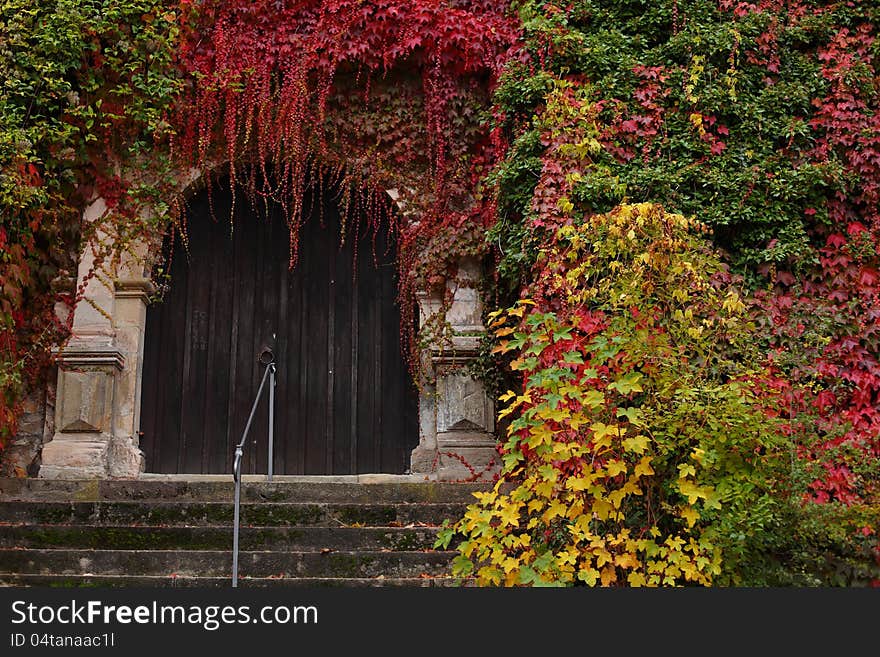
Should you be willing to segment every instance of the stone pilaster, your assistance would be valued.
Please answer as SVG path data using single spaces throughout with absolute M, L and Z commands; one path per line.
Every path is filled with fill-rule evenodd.
M 423 293 L 419 299 L 421 324 L 434 323 L 445 312 L 446 334 L 425 350 L 423 365 L 429 367 L 431 384 L 423 386 L 420 404 L 421 428 L 421 443 L 412 453 L 412 469 L 415 473 L 431 470 L 440 481 L 471 480 L 490 480 L 498 469 L 494 423 L 494 407 L 482 384 L 467 372 L 467 365 L 476 357 L 485 328 L 482 323 L 482 304 L 476 285 L 480 272 L 479 264 L 474 259 L 465 259 L 460 263 L 457 276 L 446 283 L 446 289 L 433 293 Z
M 109 463 L 109 474 L 113 477 L 134 477 L 144 470 L 144 457 L 139 447 L 140 407 L 147 307 L 150 295 L 155 292 L 154 286 L 147 276 L 143 264 L 143 254 L 129 253 L 120 267 L 120 276 L 115 282 L 115 308 L 113 320 L 115 332 L 115 345 L 124 358 L 124 365 L 117 378 L 117 394 L 115 406 L 115 431 Z M 145 248 L 140 244 L 142 253 Z
M 138 386 L 146 294 L 144 290 L 131 292 L 133 286 L 117 285 L 106 269 L 96 266 L 99 244 L 107 237 L 99 233 L 94 244 L 85 245 L 78 268 L 78 282 L 83 293 L 74 310 L 71 339 L 57 354 L 58 372 L 54 429 L 51 440 L 43 446 L 39 477 L 44 478 L 77 479 L 82 478 L 133 477 L 143 470 L 143 457 L 137 447 L 136 433 Z M 84 221 L 96 221 L 107 210 L 103 200 L 99 198 L 86 210 Z

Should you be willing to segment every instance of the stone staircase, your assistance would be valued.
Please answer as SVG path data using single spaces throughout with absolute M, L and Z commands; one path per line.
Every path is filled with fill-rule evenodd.
M 30 479 L 0 479 L 0 586 L 125 586 L 230 587 L 232 559 L 233 482 L 231 477 L 69 481 Z M 239 571 L 239 587 L 296 586 L 447 586 L 460 584 L 448 575 L 455 552 L 432 549 L 441 521 L 458 518 L 476 490 L 486 490 L 489 484 L 449 484 L 392 480 L 362 483 L 363 476 L 347 481 L 323 481 L 281 476 L 271 483 L 246 477 L 242 489 Z

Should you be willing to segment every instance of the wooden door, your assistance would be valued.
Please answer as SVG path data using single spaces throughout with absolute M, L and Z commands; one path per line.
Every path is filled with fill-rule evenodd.
M 206 191 L 192 201 L 188 215 L 188 254 L 178 239 L 170 272 L 170 287 L 162 302 L 147 309 L 141 421 L 141 444 L 149 473 L 231 473 L 234 446 L 240 439 L 264 369 L 257 361 L 263 346 L 273 346 L 277 361 L 274 471 L 278 474 L 349 474 L 369 472 L 403 473 L 408 468 L 409 452 L 418 444 L 417 395 L 402 356 L 394 245 L 383 228 L 374 232 L 361 222 L 350 222 L 344 246 L 340 248 L 340 213 L 332 201 L 319 201 L 301 229 L 299 262 L 293 272 L 288 269 L 288 230 L 279 207 L 271 207 L 264 217 L 239 200 L 234 221 L 228 222 L 231 194 L 213 190 L 214 221 Z M 267 399 L 264 393 L 246 446 L 243 472 L 267 472 Z

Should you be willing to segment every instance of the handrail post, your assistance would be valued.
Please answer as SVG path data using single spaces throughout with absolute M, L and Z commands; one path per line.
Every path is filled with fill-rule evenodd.
M 272 482 L 273 470 L 274 432 L 274 415 L 275 393 L 275 363 L 268 364 L 270 374 L 269 391 L 268 443 L 268 460 L 267 481 Z
M 240 498 L 241 476 L 240 469 L 243 452 L 240 446 L 235 450 L 234 473 L 235 486 L 234 491 L 234 522 L 233 545 L 232 584 L 232 588 L 237 588 L 238 571 L 239 538 L 240 516 Z

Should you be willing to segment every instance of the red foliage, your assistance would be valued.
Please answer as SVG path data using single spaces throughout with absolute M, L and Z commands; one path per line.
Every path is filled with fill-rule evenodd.
M 391 202 L 386 190 L 394 189 L 407 215 L 394 214 L 400 254 L 400 298 L 403 318 L 411 316 L 416 276 L 435 281 L 455 262 L 456 252 L 480 249 L 483 230 L 494 221 L 494 204 L 477 190 L 481 180 L 505 146 L 502 139 L 481 123 L 480 112 L 490 108 L 489 94 L 505 62 L 518 51 L 519 23 L 506 2 L 483 0 L 257 0 L 212 1 L 185 11 L 180 64 L 193 83 L 177 120 L 181 133 L 175 150 L 188 164 L 205 169 L 224 162 L 234 190 L 242 167 L 250 167 L 244 185 L 253 195 L 271 194 L 286 207 L 290 229 L 290 267 L 296 265 L 302 204 L 309 186 L 327 184 L 338 187 L 345 211 L 357 206 L 373 230 Z M 420 261 L 428 252 L 435 260 L 427 266 Z
M 355 113 L 371 103 L 371 87 L 400 66 L 420 78 L 422 116 L 396 116 L 424 133 L 426 143 L 419 143 L 411 132 L 402 131 L 394 152 L 405 160 L 396 164 L 427 164 L 439 215 L 445 207 L 453 104 L 471 78 L 494 80 L 518 39 L 518 23 L 507 14 L 507 2 L 441 2 L 426 0 L 313 0 L 289 2 L 239 0 L 207 3 L 192 12 L 185 26 L 180 61 L 195 83 L 191 98 L 181 113 L 183 129 L 179 153 L 193 156 L 198 166 L 220 159 L 230 163 L 229 173 L 235 182 L 236 164 L 246 155 L 263 165 L 275 163 L 292 197 L 291 216 L 295 223 L 311 168 L 315 164 L 346 168 L 347 175 L 362 175 L 357 166 L 373 164 L 385 155 L 375 150 L 382 137 L 365 125 L 353 126 L 364 133 L 344 136 L 351 151 L 339 153 L 340 144 L 328 143 L 328 105 L 340 101 Z M 375 107 L 377 111 L 403 111 L 400 107 Z M 219 141 L 226 152 L 215 151 Z M 375 185 L 388 181 L 368 180 Z

